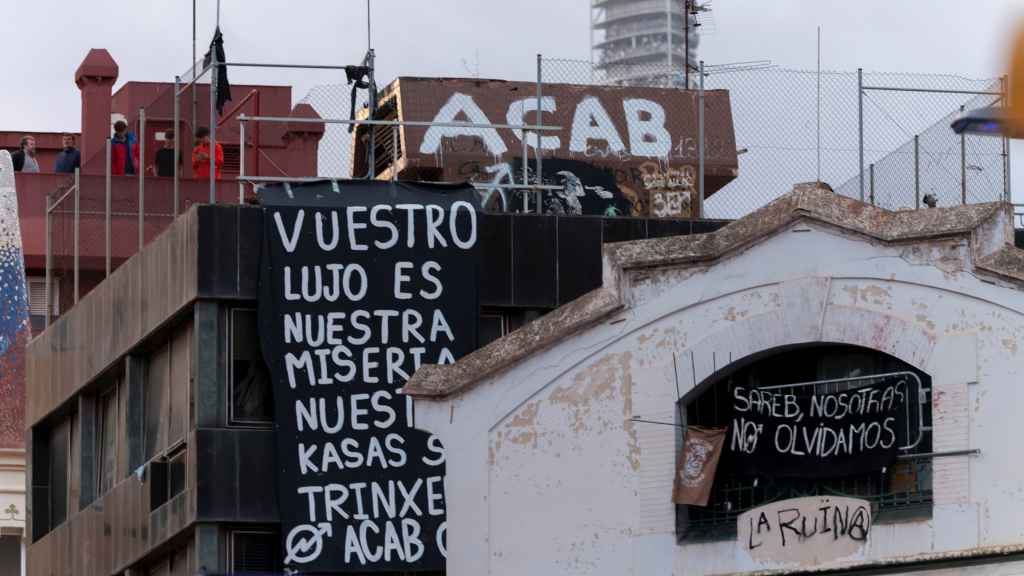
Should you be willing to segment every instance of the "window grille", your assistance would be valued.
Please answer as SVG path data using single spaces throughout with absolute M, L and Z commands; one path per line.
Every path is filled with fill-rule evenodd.
M 877 522 L 930 516 L 932 507 L 932 467 L 930 459 L 902 459 L 888 468 L 852 476 L 823 479 L 752 477 L 740 474 L 733 469 L 727 440 L 707 507 L 681 506 L 676 509 L 679 536 L 691 540 L 721 539 L 736 536 L 736 519 L 744 512 L 775 501 L 798 497 L 826 495 L 855 497 L 870 501 Z M 830 383 L 806 388 L 805 393 L 826 393 L 863 385 L 868 375 L 905 371 L 914 373 L 920 380 L 920 402 L 914 402 L 915 394 L 908 394 L 912 408 L 906 413 L 912 427 L 905 433 L 912 443 L 920 427 L 920 440 L 911 452 L 926 453 L 932 450 L 930 377 L 891 356 L 854 347 L 826 345 L 789 350 L 756 360 L 722 375 L 694 398 L 685 402 L 685 424 L 707 427 L 724 427 L 730 423 L 734 387 L 763 388 L 798 382 L 856 377 L 864 377 L 852 383 Z M 791 386 L 784 386 L 782 391 L 795 392 Z

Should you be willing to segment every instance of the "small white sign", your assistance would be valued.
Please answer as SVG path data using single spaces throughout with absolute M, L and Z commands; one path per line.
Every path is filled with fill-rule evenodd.
M 740 515 L 737 521 L 738 546 L 754 559 L 765 563 L 814 565 L 848 557 L 860 552 L 867 543 L 872 525 L 871 504 L 865 500 L 841 497 L 804 497 L 776 502 L 750 510 Z

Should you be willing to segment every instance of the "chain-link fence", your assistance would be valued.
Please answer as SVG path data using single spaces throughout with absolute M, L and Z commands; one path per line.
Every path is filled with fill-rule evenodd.
M 999 79 L 971 79 L 947 75 L 864 73 L 859 81 L 857 72 L 788 70 L 754 63 L 705 67 L 704 90 L 728 90 L 738 163 L 737 177 L 720 188 L 708 187 L 704 215 L 713 218 L 738 218 L 789 191 L 795 183 L 819 180 L 831 184 L 839 193 L 860 199 L 860 155 L 863 148 L 864 200 L 889 209 L 914 208 L 930 193 L 941 206 L 969 202 L 995 201 L 1008 197 L 1007 144 L 1002 138 L 954 135 L 949 124 L 961 110 L 999 104 L 1001 87 Z M 633 79 L 609 81 L 588 61 L 543 59 L 543 83 L 668 87 L 681 84 L 664 65 L 644 67 L 636 65 Z M 705 159 L 714 146 L 709 137 L 715 128 L 705 122 Z M 713 108 L 715 100 L 706 99 L 705 119 L 721 118 Z M 695 148 L 696 144 L 683 135 L 682 145 Z M 858 85 L 863 85 L 863 101 L 858 100 Z
M 365 177 L 365 167 L 353 170 L 352 155 L 353 136 L 348 125 L 338 124 L 326 124 L 317 152 L 318 176 L 330 178 Z M 365 109 L 368 103 L 367 92 L 363 90 L 357 90 L 354 95 L 350 85 L 340 84 L 314 86 L 299 102 L 307 104 L 322 118 L 346 118 Z
M 975 80 L 945 75 L 864 74 L 863 105 L 865 143 L 871 142 L 874 150 L 890 150 L 882 155 L 865 151 L 864 169 L 836 188 L 839 193 L 859 198 L 862 189 L 866 201 L 893 209 L 921 207 L 928 197 L 940 206 L 993 201 L 1009 198 L 1008 161 L 1008 142 L 998 137 L 955 134 L 949 126 L 963 110 L 1002 105 L 1003 84 L 1001 80 Z

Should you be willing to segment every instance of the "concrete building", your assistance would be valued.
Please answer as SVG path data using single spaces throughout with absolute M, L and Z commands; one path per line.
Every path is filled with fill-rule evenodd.
M 124 119 L 136 130 L 140 107 L 147 112 L 145 166 L 153 166 L 155 153 L 163 144 L 164 136 L 173 126 L 173 82 L 127 82 L 114 92 L 119 67 L 106 49 L 93 49 L 86 55 L 73 78 L 81 93 L 82 119 L 80 130 L 72 130 L 82 154 L 80 186 L 81 205 L 78 292 L 83 297 L 105 278 L 107 244 L 103 217 L 106 177 L 105 140 L 110 137 L 114 120 Z M 55 156 L 60 150 L 62 133 L 0 131 L 0 148 L 16 151 L 22 134 L 36 136 L 40 174 L 16 173 L 17 209 L 27 278 L 32 330 L 37 335 L 44 330 L 47 307 L 45 283 L 46 249 L 49 239 L 53 260 L 50 314 L 56 317 L 74 305 L 72 197 L 66 193 L 74 179 L 68 174 L 53 174 Z M 247 136 L 247 172 L 262 175 L 316 175 L 317 146 L 324 130 L 320 125 L 302 124 L 294 126 L 267 126 Z M 27 512 L 25 447 L 22 435 L 0 438 L 0 574 L 18 574 L 23 568 L 20 549 L 28 534 L 25 527 Z M 219 138 L 225 150 L 224 178 L 238 174 L 241 147 L 237 113 L 283 116 L 316 114 L 307 106 L 293 106 L 290 86 L 251 86 L 235 85 L 235 101 L 229 102 L 219 122 Z M 138 250 L 138 177 L 116 176 L 111 181 L 111 267 L 116 269 Z M 147 197 L 143 219 L 145 242 L 151 241 L 170 225 L 174 214 L 172 179 L 148 174 L 144 177 Z M 189 155 L 194 127 L 190 93 L 181 100 L 181 122 L 176 131 L 182 142 L 182 155 L 179 212 L 192 204 L 209 200 L 208 182 L 192 179 Z M 0 404 L 21 406 L 26 393 L 24 381 L 0 387 Z M 195 125 L 209 125 L 208 86 L 199 85 Z M 218 184 L 218 199 L 237 201 L 237 183 L 225 180 Z M 64 200 L 52 209 L 48 227 L 47 204 L 60 198 Z M 0 294 L 9 302 L 9 290 L 0 288 Z M 75 436 L 58 436 L 53 441 L 70 440 Z
M 421 367 L 405 387 L 416 399 L 417 424 L 442 438 L 447 450 L 449 539 L 449 574 L 773 574 L 834 571 L 843 573 L 1010 574 L 1023 570 L 1021 470 L 1012 439 L 1021 435 L 1019 372 L 1024 321 L 1024 250 L 1015 248 L 1011 206 L 997 203 L 889 213 L 812 185 L 802 185 L 777 201 L 711 234 L 623 243 L 605 249 L 602 287 L 451 365 Z M 775 478 L 770 472 L 753 477 L 736 472 L 723 457 L 706 507 L 673 505 L 673 485 L 685 427 L 725 425 L 730 395 L 740 386 L 807 382 L 884 373 L 908 374 L 921 383 L 904 422 L 918 428 L 922 440 L 891 465 L 852 474 L 826 470 L 817 480 Z M 856 496 L 874 519 L 855 535 L 846 526 L 823 539 L 805 523 L 801 529 L 773 527 L 775 509 L 797 496 L 835 497 Z M 744 529 L 743 512 L 770 510 L 756 537 Z
M 696 86 L 697 50 L 699 39 L 697 32 L 697 0 L 591 0 L 591 48 L 596 57 L 593 65 L 603 73 L 606 80 L 614 84 L 685 87 L 686 67 L 689 62 L 690 87 Z
M 35 576 L 62 574 L 191 574 L 204 566 L 210 574 L 243 571 L 274 571 L 281 562 L 271 391 L 259 345 L 255 316 L 263 211 L 252 206 L 195 206 L 60 317 L 29 345 L 27 366 L 30 505 L 28 574 Z M 481 271 L 479 330 L 482 345 L 565 303 L 600 284 L 602 242 L 707 231 L 723 223 L 652 219 L 486 214 L 480 226 L 482 250 L 488 255 Z

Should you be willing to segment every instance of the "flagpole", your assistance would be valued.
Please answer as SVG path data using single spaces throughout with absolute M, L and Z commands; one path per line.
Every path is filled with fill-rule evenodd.
M 191 87 L 192 97 L 191 134 L 194 136 L 196 130 L 197 118 L 198 96 L 196 88 L 196 83 L 197 73 L 196 69 L 197 35 L 197 13 L 196 6 L 197 0 L 193 0 L 192 23 L 192 83 Z

